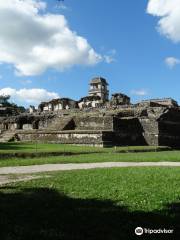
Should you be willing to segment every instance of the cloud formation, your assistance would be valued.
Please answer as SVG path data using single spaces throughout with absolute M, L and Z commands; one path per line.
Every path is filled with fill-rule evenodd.
M 115 49 L 111 49 L 113 50 L 108 51 L 106 55 L 104 55 L 104 61 L 109 64 L 115 62 L 116 61 L 115 58 L 116 53 L 117 53 Z
M 47 101 L 55 98 L 59 98 L 59 96 L 58 94 L 54 92 L 50 92 L 44 89 L 40 89 L 36 88 L 30 89 L 25 88 L 17 90 L 18 89 L 10 88 L 2 88 L 4 89 L 0 89 L 0 95 L 10 95 L 13 102 L 17 102 L 22 104 L 23 105 L 34 104 L 36 105 L 43 101 Z
M 56 9 L 63 10 L 69 10 L 69 6 L 68 8 L 63 2 L 58 2 L 55 6 Z
M 144 89 L 139 89 L 137 90 L 131 90 L 131 94 L 133 95 L 140 96 L 144 96 L 148 95 L 148 91 Z
M 46 4 L 44 1 L 32 0 L 7 0 L 5 1 L 0 1 L 0 62 L 14 65 L 17 74 L 27 76 L 38 75 L 51 68 L 61 71 L 74 65 L 93 65 L 103 60 L 102 56 L 96 53 L 94 49 L 89 44 L 87 40 L 71 30 L 64 15 L 46 13 Z
M 157 28 L 160 33 L 164 35 L 170 39 L 174 42 L 180 42 L 180 0 L 149 0 L 149 2 L 147 8 L 147 13 L 160 18 Z
M 180 59 L 178 59 L 174 57 L 167 57 L 165 60 L 166 65 L 171 69 L 175 67 L 176 65 L 180 64 Z

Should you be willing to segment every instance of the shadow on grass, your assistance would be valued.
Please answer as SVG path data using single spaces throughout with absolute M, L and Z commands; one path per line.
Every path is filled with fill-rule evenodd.
M 4 160 L 14 158 L 31 158 L 42 157 L 65 156 L 80 155 L 85 154 L 89 155 L 90 154 L 95 154 L 104 153 L 106 152 L 92 151 L 72 151 L 68 149 L 63 148 L 58 150 L 59 149 L 50 150 L 52 149 L 47 149 L 47 150 L 40 148 L 34 144 L 23 144 L 23 145 L 16 143 L 0 143 L 0 150 L 3 152 L 0 152 L 0 160 Z
M 27 145 L 27 146 L 19 144 L 20 143 L 10 142 L 8 143 L 0 143 L 0 150 L 5 150 L 3 151 L 8 150 L 14 150 L 18 151 L 27 150 L 32 150 L 34 149 L 35 151 L 35 144 L 33 145 L 28 144 L 30 145 L 25 144 Z
M 3 240 L 72 240 L 109 240 L 132 239 L 136 239 L 134 232 L 135 227 L 139 226 L 153 228 L 172 228 L 176 230 L 179 228 L 180 205 L 176 204 L 173 204 L 160 212 L 154 212 L 148 213 L 140 211 L 138 212 L 129 212 L 126 207 L 116 206 L 112 201 L 103 201 L 92 199 L 85 200 L 81 199 L 74 199 L 47 188 L 31 189 L 24 189 L 18 192 L 16 188 L 9 188 L 3 187 L 10 192 L 6 193 L 0 192 L 0 239 Z M 167 239 L 178 239 L 178 232 L 172 236 L 168 235 Z M 158 236 L 150 239 L 165 239 L 166 235 L 162 234 Z

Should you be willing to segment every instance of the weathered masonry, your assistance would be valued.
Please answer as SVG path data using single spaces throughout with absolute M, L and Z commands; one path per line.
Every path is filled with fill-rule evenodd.
M 108 99 L 109 93 L 107 81 L 103 78 L 96 78 L 91 81 L 90 85 L 89 96 L 84 97 L 77 101 L 67 98 L 51 100 L 51 102 L 41 103 L 36 111 L 32 106 L 30 112 L 21 113 L 17 112 L 7 112 L 0 115 L 0 142 L 15 141 L 30 141 L 49 142 L 84 145 L 105 146 L 151 145 L 162 146 L 180 147 L 180 109 L 176 101 L 170 98 L 147 100 L 137 104 L 131 104 L 130 99 L 127 95 L 120 93 L 113 94 L 111 100 Z M 2 101 L 1 106 L 3 110 L 4 104 L 7 104 L 5 97 L 4 99 L 5 103 Z

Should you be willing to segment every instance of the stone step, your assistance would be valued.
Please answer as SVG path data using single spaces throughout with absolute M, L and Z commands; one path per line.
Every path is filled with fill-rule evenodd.
M 12 132 L 7 131 L 3 132 L 0 136 L 0 142 L 4 143 L 7 142 L 11 141 L 15 135 L 15 132 Z
M 48 126 L 49 131 L 50 130 L 55 130 L 59 131 L 66 130 L 72 130 L 73 126 L 70 125 L 73 125 L 73 122 L 72 124 L 70 123 L 74 120 L 73 119 L 72 117 L 62 117 L 60 118 L 61 117 L 57 118 Z

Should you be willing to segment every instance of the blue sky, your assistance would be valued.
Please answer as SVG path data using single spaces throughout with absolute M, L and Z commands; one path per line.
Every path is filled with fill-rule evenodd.
M 46 7 L 39 8 L 37 15 L 43 15 L 50 14 L 63 15 L 68 23 L 68 29 L 87 40 L 89 48 L 93 49 L 98 56 L 93 55 L 93 65 L 88 55 L 79 57 L 72 60 L 70 66 L 63 62 L 56 63 L 53 59 L 53 64 L 47 65 L 46 59 L 41 60 L 33 58 L 28 60 L 28 64 L 37 60 L 40 68 L 36 71 L 34 65 L 32 72 L 23 65 L 28 56 L 23 56 L 23 50 L 20 54 L 3 47 L 4 52 L 13 55 L 9 58 L 2 56 L 0 50 L 0 89 L 7 93 L 12 93 L 13 97 L 12 100 L 17 102 L 26 106 L 31 103 L 37 104 L 38 101 L 57 96 L 74 98 L 78 100 L 83 96 L 87 95 L 88 89 L 88 84 L 91 78 L 95 76 L 104 76 L 109 82 L 110 93 L 117 92 L 122 92 L 130 96 L 132 102 L 136 102 L 142 99 L 152 98 L 171 97 L 175 99 L 180 103 L 179 87 L 180 85 L 180 36 L 179 32 L 180 24 L 180 17 L 171 18 L 179 1 L 180 0 L 172 0 L 174 5 L 155 6 L 153 0 L 149 1 L 145 0 L 134 1 L 130 0 L 114 0 L 110 1 L 100 0 L 65 0 L 61 2 L 54 0 L 41 0 L 47 3 Z M 11 40 L 15 36 L 14 45 L 15 50 L 18 40 L 17 35 L 11 35 L 0 26 L 0 35 L 7 35 Z M 169 19 L 165 19 L 165 23 L 160 21 L 167 16 L 166 12 L 172 11 Z M 9 26 L 15 32 L 17 25 L 11 26 L 11 21 L 9 21 Z M 22 37 L 26 38 L 27 34 L 22 27 Z M 1 11 L 6 11 L 8 16 L 7 9 L 0 5 Z M 11 4 L 20 0 L 7 0 Z M 39 98 L 36 98 L 38 93 L 37 88 L 45 91 L 39 91 Z M 174 31 L 169 30 L 169 26 L 174 26 Z M 29 33 L 35 29 L 29 28 Z M 66 51 L 72 46 L 68 45 Z M 47 60 L 49 55 L 44 55 Z M 87 60 L 87 65 L 82 62 Z M 42 42 L 46 40 L 46 34 Z M 36 58 L 41 57 L 43 56 L 37 55 Z M 38 1 L 31 0 L 33 3 Z M 168 1 L 164 0 L 165 5 Z M 166 6 L 166 10 L 162 8 Z M 17 58 L 15 54 L 19 54 Z M 32 96 L 34 96 L 34 103 L 32 97 Z M 37 8 L 34 4 L 34 9 Z M 45 63 L 46 67 L 42 66 Z M 159 22 L 159 29 L 157 28 Z M 59 53 L 55 52 L 60 55 L 61 51 Z

